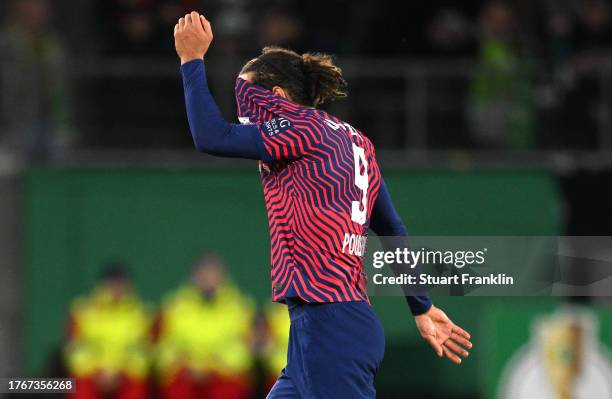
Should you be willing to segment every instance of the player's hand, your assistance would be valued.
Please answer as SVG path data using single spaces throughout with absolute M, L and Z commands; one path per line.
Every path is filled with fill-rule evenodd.
M 213 34 L 210 22 L 202 15 L 194 11 L 180 18 L 174 29 L 175 47 L 182 64 L 197 59 L 203 59 L 213 39 Z
M 439 357 L 445 356 L 451 361 L 456 364 L 460 364 L 462 358 L 466 358 L 469 354 L 468 350 L 472 348 L 472 344 L 469 340 L 471 337 L 469 333 L 454 324 L 446 315 L 443 311 L 432 305 L 429 311 L 426 313 L 415 317 L 417 327 L 422 337 L 434 350 Z

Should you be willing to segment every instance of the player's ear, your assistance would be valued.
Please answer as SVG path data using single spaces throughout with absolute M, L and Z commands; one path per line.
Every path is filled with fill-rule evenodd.
M 274 86 L 272 89 L 272 91 L 274 94 L 283 98 L 291 100 L 287 93 L 282 87 L 278 86 Z

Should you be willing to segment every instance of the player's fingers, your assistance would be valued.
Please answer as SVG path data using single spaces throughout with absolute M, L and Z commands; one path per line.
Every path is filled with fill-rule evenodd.
M 452 333 L 451 335 L 451 339 L 464 347 L 468 349 L 471 349 L 473 345 L 472 344 L 469 340 L 460 335 L 456 333 Z
M 429 344 L 439 357 L 443 357 L 443 347 L 437 342 L 433 336 L 426 336 L 424 338 L 428 344 Z
M 184 17 L 186 25 L 187 26 L 192 26 L 192 19 L 191 14 L 186 14 Z
M 182 16 L 179 20 L 178 24 L 180 29 L 184 28 L 185 24 L 185 20 Z
M 460 335 L 469 340 L 471 337 L 471 335 L 466 331 L 456 325 L 453 325 L 453 327 L 452 332 Z
M 203 27 L 206 33 L 210 34 L 211 38 L 213 35 L 212 27 L 209 21 L 202 15 L 200 17 L 202 21 Z
M 447 340 L 444 344 L 445 347 L 450 350 L 455 354 L 460 356 L 461 357 L 465 358 L 469 356 L 469 352 L 461 347 L 451 340 Z
M 179 28 L 179 25 L 177 24 L 175 24 L 174 29 L 174 34 L 176 34 Z
M 449 360 L 456 364 L 461 364 L 461 358 L 455 354 L 446 347 L 444 346 L 443 348 L 444 354 Z
M 192 25 L 193 23 L 193 28 L 195 31 L 202 32 L 204 31 L 203 25 L 201 21 L 201 15 L 194 11 L 189 15 L 191 15 Z
M 196 31 L 198 32 L 202 32 L 204 30 L 201 22 L 200 15 L 200 14 L 194 11 L 190 13 L 190 15 L 192 24 L 192 28 Z

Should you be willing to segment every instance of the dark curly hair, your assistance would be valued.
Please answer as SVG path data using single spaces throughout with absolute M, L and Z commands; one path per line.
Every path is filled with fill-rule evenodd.
M 302 105 L 316 107 L 329 100 L 346 97 L 347 93 L 346 89 L 347 83 L 343 77 L 342 71 L 334 62 L 331 55 L 320 53 L 305 53 L 301 55 L 289 49 L 273 46 L 264 47 L 260 56 L 248 62 L 242 69 L 241 73 L 253 73 L 252 82 L 270 90 L 276 85 L 285 89 L 292 100 Z

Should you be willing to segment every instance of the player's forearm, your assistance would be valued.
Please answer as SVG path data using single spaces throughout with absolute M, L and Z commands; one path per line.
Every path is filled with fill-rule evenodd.
M 193 140 L 198 151 L 220 156 L 249 158 L 254 159 L 262 159 L 261 152 L 261 146 L 257 145 L 256 140 L 259 132 L 255 126 L 239 125 L 226 122 L 223 117 L 210 92 L 207 84 L 204 64 L 203 60 L 193 60 L 182 65 L 181 67 L 188 120 Z
M 406 229 L 401 219 L 394 206 L 389 192 L 384 181 L 381 185 L 371 218 L 370 228 L 380 237 L 385 250 L 394 252 L 396 248 L 409 248 L 410 246 Z M 419 315 L 425 313 L 431 308 L 432 304 L 430 297 L 427 295 L 415 295 L 408 286 L 401 285 L 407 301 L 413 315 Z M 390 266 L 395 275 L 399 275 L 407 272 L 414 274 L 416 269 L 418 273 L 418 266 L 414 269 L 406 270 L 407 265 L 400 265 L 394 264 Z
M 417 292 L 423 295 L 414 295 L 417 293 L 410 285 L 401 285 L 402 289 L 412 314 L 415 316 L 423 314 L 427 312 L 431 308 L 432 304 L 431 298 L 424 292 Z M 408 237 L 404 235 L 386 239 L 383 239 L 383 245 L 386 251 L 394 251 L 398 248 L 410 248 Z M 390 267 L 396 277 L 405 274 L 418 275 L 420 272 L 420 266 L 416 265 L 413 269 L 410 265 L 402 264 L 392 264 Z

